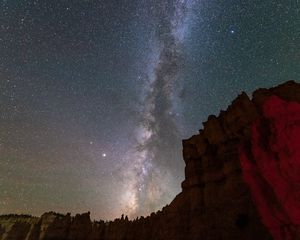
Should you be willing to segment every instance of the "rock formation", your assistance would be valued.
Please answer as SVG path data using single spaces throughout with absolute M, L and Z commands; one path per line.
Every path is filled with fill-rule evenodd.
M 249 185 L 257 207 L 264 223 L 270 231 L 275 239 L 281 240 L 286 239 L 299 239 L 300 233 L 300 167 L 300 103 L 285 101 L 276 96 L 271 96 L 264 102 L 261 116 L 252 126 L 252 136 L 249 143 L 245 145 L 241 152 L 241 164 L 245 181 Z
M 247 172 L 247 163 L 251 160 L 251 164 L 257 159 L 250 159 L 256 155 L 251 154 L 252 144 L 252 127 L 264 114 L 264 102 L 271 96 L 276 96 L 286 102 L 294 101 L 300 103 L 300 84 L 290 81 L 271 89 L 260 89 L 254 92 L 252 100 L 244 93 L 238 96 L 226 110 L 221 112 L 219 116 L 210 116 L 199 134 L 183 141 L 183 157 L 186 165 L 185 170 L 185 179 L 182 185 L 182 192 L 167 206 L 160 211 L 149 216 L 130 221 L 125 217 L 109 222 L 91 222 L 89 213 L 74 216 L 57 214 L 52 212 L 43 214 L 40 218 L 10 215 L 0 217 L 0 239 L 52 240 L 56 239 L 67 240 L 79 239 L 94 240 L 118 240 L 125 239 L 129 240 L 190 239 L 221 240 L 231 239 L 272 239 L 272 233 L 275 238 L 274 231 L 270 227 L 269 222 L 264 220 L 266 216 L 262 211 L 255 193 L 263 187 L 253 188 L 249 181 L 254 179 L 252 173 Z M 264 201 L 268 201 L 268 197 L 264 195 Z M 242 163 L 242 170 L 240 160 L 240 155 Z

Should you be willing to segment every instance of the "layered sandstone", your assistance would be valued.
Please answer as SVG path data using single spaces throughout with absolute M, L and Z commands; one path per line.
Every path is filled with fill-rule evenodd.
M 277 96 L 286 101 L 294 101 L 300 103 L 300 84 L 290 81 L 277 87 L 269 89 L 260 89 L 254 92 L 252 100 L 244 92 L 235 99 L 226 111 L 221 111 L 218 117 L 210 116 L 199 134 L 183 141 L 183 157 L 186 165 L 185 170 L 185 179 L 182 185 L 182 192 L 167 206 L 160 211 L 130 222 L 127 217 L 108 222 L 101 221 L 92 223 L 88 213 L 74 216 L 46 213 L 39 218 L 30 217 L 2 216 L 0 220 L 0 239 L 22 239 L 33 240 L 60 239 L 64 240 L 79 239 L 96 240 L 147 239 L 152 240 L 162 239 L 166 240 L 195 239 L 217 240 L 222 239 L 272 239 L 269 229 L 261 222 L 259 212 L 253 201 L 249 186 L 244 182 L 240 161 L 240 153 L 241 147 L 251 143 L 251 125 L 261 117 L 263 104 L 269 96 Z

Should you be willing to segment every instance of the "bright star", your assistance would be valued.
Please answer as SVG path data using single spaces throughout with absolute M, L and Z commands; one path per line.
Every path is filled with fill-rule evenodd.
M 104 154 L 103 152 L 102 157 L 106 157 L 107 156 L 105 152 Z

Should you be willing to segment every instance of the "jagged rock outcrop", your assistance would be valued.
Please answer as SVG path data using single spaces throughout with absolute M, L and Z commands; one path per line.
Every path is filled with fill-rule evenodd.
M 186 165 L 185 170 L 185 179 L 182 185 L 182 192 L 167 206 L 160 211 L 130 222 L 126 217 L 109 222 L 91 222 L 90 218 L 88 213 L 71 217 L 70 214 L 64 215 L 53 213 L 43 214 L 40 218 L 7 216 L 0 217 L 0 239 L 4 240 L 9 239 L 44 240 L 56 239 L 69 240 L 73 239 L 102 240 L 142 239 L 157 240 L 162 239 L 166 240 L 193 239 L 219 240 L 234 239 L 273 239 L 267 225 L 262 224 L 260 212 L 252 199 L 251 190 L 244 180 L 240 160 L 241 146 L 248 148 L 251 143 L 252 126 L 255 121 L 261 117 L 263 104 L 268 97 L 277 96 L 286 101 L 294 101 L 300 103 L 300 84 L 290 81 L 277 87 L 269 89 L 260 89 L 255 91 L 251 100 L 244 92 L 238 96 L 226 110 L 221 112 L 219 116 L 210 116 L 199 134 L 183 141 L 183 157 Z

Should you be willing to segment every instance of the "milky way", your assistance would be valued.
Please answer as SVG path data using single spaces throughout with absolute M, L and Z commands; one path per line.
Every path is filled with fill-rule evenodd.
M 181 140 L 195 134 L 210 114 L 216 114 L 223 109 L 242 91 L 249 93 L 259 87 L 270 87 L 289 79 L 300 80 L 300 40 L 299 1 L 253 0 L 249 1 L 183 0 L 110 0 L 94 1 L 22 0 L 4 1 L 0 1 L 0 214 L 13 213 L 24 213 L 39 215 L 47 211 L 79 213 L 90 211 L 93 219 L 112 219 L 125 214 L 132 218 L 158 210 L 170 202 L 181 190 L 181 183 L 184 178 L 184 163 L 182 159 Z
M 125 184 L 128 188 L 125 194 L 126 211 L 130 216 L 140 214 L 148 214 L 162 206 L 160 204 L 170 201 L 173 196 L 174 187 L 171 183 L 175 181 L 171 178 L 179 177 L 177 173 L 169 169 L 169 165 L 176 164 L 181 165 L 175 153 L 180 149 L 181 140 L 176 118 L 179 114 L 180 109 L 176 104 L 178 90 L 180 87 L 175 84 L 179 82 L 178 76 L 182 63 L 182 42 L 184 39 L 184 32 L 188 11 L 190 6 L 188 1 L 172 1 L 168 3 L 160 3 L 155 18 L 157 18 L 157 28 L 155 34 L 156 45 L 158 49 L 153 49 L 157 55 L 156 60 L 146 76 L 141 106 L 141 120 L 136 132 L 136 146 L 128 152 L 128 160 L 126 172 L 128 178 L 125 177 Z M 167 184 L 160 184 L 163 182 Z

